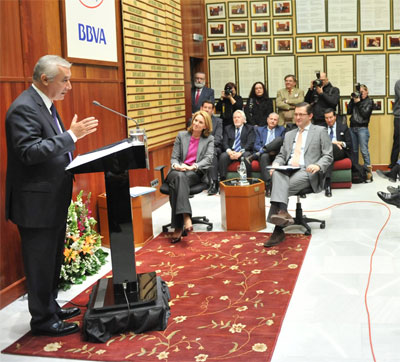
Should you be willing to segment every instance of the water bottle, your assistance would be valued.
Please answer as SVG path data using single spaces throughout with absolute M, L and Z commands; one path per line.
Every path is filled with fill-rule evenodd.
M 239 172 L 242 183 L 243 182 L 247 181 L 247 172 L 244 160 L 244 157 L 241 157 L 241 160 L 239 168 L 240 171 Z

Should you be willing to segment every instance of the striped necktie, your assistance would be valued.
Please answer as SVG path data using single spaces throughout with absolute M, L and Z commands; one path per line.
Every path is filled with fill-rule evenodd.
M 234 147 L 234 151 L 239 152 L 241 148 L 241 143 L 240 139 L 241 135 L 241 132 L 239 128 L 237 128 L 236 131 L 235 141 L 234 144 L 233 149 Z
M 334 136 L 333 129 L 333 128 L 334 127 L 330 126 L 330 135 L 329 133 L 331 141 L 332 141 Z

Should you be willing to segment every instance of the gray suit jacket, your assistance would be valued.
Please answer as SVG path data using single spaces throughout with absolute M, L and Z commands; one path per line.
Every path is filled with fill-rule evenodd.
M 196 159 L 196 163 L 199 171 L 203 172 L 202 182 L 208 183 L 208 178 L 206 170 L 210 167 L 212 162 L 214 151 L 214 138 L 211 134 L 208 138 L 201 137 L 199 143 Z M 188 151 L 191 135 L 188 131 L 182 131 L 178 133 L 175 141 L 171 157 L 171 170 L 174 163 L 179 164 L 183 163 L 186 158 Z
M 304 159 L 306 167 L 311 164 L 315 164 L 319 166 L 321 171 L 315 174 L 309 173 L 309 177 L 312 188 L 314 192 L 318 192 L 322 190 L 323 186 L 322 181 L 323 176 L 332 162 L 333 162 L 333 153 L 331 140 L 324 127 L 318 126 L 311 124 L 307 138 L 304 151 Z M 284 142 L 279 153 L 275 158 L 274 163 L 278 163 L 280 165 L 285 165 L 288 163 L 291 153 L 293 145 L 298 130 L 295 129 L 285 134 Z

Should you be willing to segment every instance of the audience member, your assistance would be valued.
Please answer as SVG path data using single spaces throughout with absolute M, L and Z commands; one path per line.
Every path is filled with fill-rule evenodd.
M 337 106 L 340 100 L 340 92 L 338 88 L 333 86 L 329 81 L 326 73 L 322 72 L 319 79 L 322 83 L 321 86 L 314 86 L 314 81 L 312 81 L 310 86 L 305 97 L 305 101 L 311 104 L 313 113 L 313 124 L 323 126 L 325 127 L 325 122 L 324 113 L 325 109 L 330 108 L 336 109 Z
M 285 88 L 278 90 L 276 100 L 276 106 L 279 116 L 279 126 L 285 126 L 289 129 L 295 128 L 295 124 L 293 123 L 294 111 L 296 104 L 304 102 L 304 91 L 297 88 L 297 81 L 294 75 L 289 74 L 285 76 Z
M 194 114 L 191 126 L 185 131 L 179 132 L 174 143 L 171 159 L 171 168 L 166 178 L 169 188 L 169 197 L 171 208 L 171 226 L 176 230 L 170 235 L 172 244 L 178 242 L 189 232 L 192 231 L 191 208 L 189 200 L 190 186 L 203 182 L 209 183 L 207 171 L 211 165 L 214 152 L 214 138 L 211 134 L 212 130 L 211 118 L 207 112 L 203 111 L 199 111 Z
M 233 125 L 233 113 L 237 110 L 242 110 L 243 106 L 243 101 L 242 97 L 237 94 L 237 87 L 233 82 L 228 82 L 225 86 L 223 91 L 221 92 L 221 96 L 217 103 L 216 108 L 216 112 L 219 113 L 221 118 L 223 122 L 223 128 L 229 125 Z
M 290 196 L 295 194 L 307 187 L 311 187 L 314 192 L 320 192 L 323 187 L 322 181 L 324 174 L 333 160 L 332 147 L 332 143 L 325 129 L 311 123 L 313 115 L 311 106 L 307 103 L 301 103 L 296 106 L 294 116 L 295 121 L 298 128 L 290 131 L 286 133 L 283 144 L 279 153 L 271 166 L 289 165 L 300 168 L 292 171 L 271 170 L 272 182 L 271 201 L 271 205 L 267 220 L 276 226 L 271 236 L 263 246 L 268 247 L 279 244 L 285 240 L 285 235 L 283 228 L 294 223 L 294 220 L 287 210 L 288 201 Z
M 251 173 L 251 164 L 245 159 L 250 155 L 254 145 L 255 136 L 254 127 L 246 123 L 246 117 L 243 111 L 238 110 L 233 113 L 233 119 L 234 125 L 230 125 L 225 128 L 223 138 L 223 151 L 220 157 L 219 164 L 220 181 L 226 180 L 227 171 L 229 164 L 240 159 L 243 156 L 245 160 L 246 169 L 248 177 Z
M 326 173 L 325 184 L 325 196 L 330 197 L 332 196 L 331 183 L 331 177 L 333 169 L 333 162 L 347 158 L 352 158 L 352 147 L 350 131 L 347 125 L 347 120 L 345 116 L 337 116 L 333 108 L 326 109 L 324 114 L 328 132 L 328 134 L 332 142 L 333 150 L 333 160 L 332 164 L 328 168 Z
M 194 85 L 191 92 L 192 108 L 192 114 L 199 111 L 201 105 L 204 100 L 210 100 L 214 105 L 215 99 L 214 94 L 214 90 L 205 86 L 206 81 L 206 77 L 205 73 L 201 72 L 197 72 L 194 76 Z
M 395 97 L 393 110 L 394 120 L 394 125 L 393 144 L 391 154 L 391 162 L 389 168 L 394 167 L 399 156 L 400 148 L 400 80 L 397 80 L 394 87 Z
M 370 135 L 368 127 L 373 107 L 373 101 L 368 95 L 368 89 L 366 85 L 360 85 L 360 96 L 356 97 L 352 97 L 348 105 L 347 115 L 351 115 L 350 120 L 350 130 L 352 141 L 353 154 L 352 161 L 358 163 L 358 153 L 360 149 L 364 162 L 364 167 L 367 172 L 367 181 L 373 181 L 372 168 L 368 146 Z
M 214 138 L 214 152 L 213 157 L 212 164 L 208 171 L 210 182 L 210 187 L 208 191 L 208 195 L 214 195 L 218 193 L 219 186 L 218 181 L 218 177 L 219 157 L 222 151 L 221 148 L 222 148 L 223 132 L 222 120 L 213 114 L 214 108 L 214 104 L 209 101 L 204 101 L 201 107 L 201 110 L 206 112 L 210 115 L 212 122 L 212 134 Z
M 269 115 L 273 110 L 273 105 L 272 100 L 268 97 L 268 93 L 265 86 L 262 82 L 256 82 L 252 86 L 246 106 L 245 106 L 244 110 L 248 124 L 255 126 L 266 126 L 266 121 Z
M 275 157 L 279 152 L 280 148 L 282 145 L 285 132 L 285 128 L 282 126 L 278 126 L 278 121 L 279 117 L 277 113 L 271 112 L 267 120 L 267 126 L 259 127 L 255 130 L 256 136 L 254 146 L 254 153 L 250 156 L 249 156 L 247 161 L 251 164 L 251 160 L 258 159 L 260 164 L 261 176 L 266 185 L 266 196 L 270 196 L 272 186 L 270 173 L 267 169 L 267 166 L 271 165 Z

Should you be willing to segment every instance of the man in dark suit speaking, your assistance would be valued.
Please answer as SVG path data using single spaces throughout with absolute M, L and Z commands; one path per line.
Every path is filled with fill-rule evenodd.
M 98 119 L 91 117 L 79 121 L 76 114 L 71 121 L 70 129 L 66 131 L 52 101 L 62 100 L 71 89 L 71 64 L 64 59 L 54 55 L 46 55 L 39 59 L 34 68 L 33 77 L 33 85 L 23 92 L 11 105 L 6 116 L 6 134 L 8 158 L 6 182 L 6 217 L 17 225 L 21 238 L 23 260 L 27 284 L 29 310 L 31 314 L 31 329 L 34 334 L 57 336 L 66 335 L 79 331 L 78 325 L 63 321 L 81 313 L 78 308 L 60 308 L 56 300 L 58 283 L 63 257 L 67 213 L 72 194 L 72 176 L 66 172 L 65 168 L 71 160 L 76 141 L 95 131 L 98 124 Z

